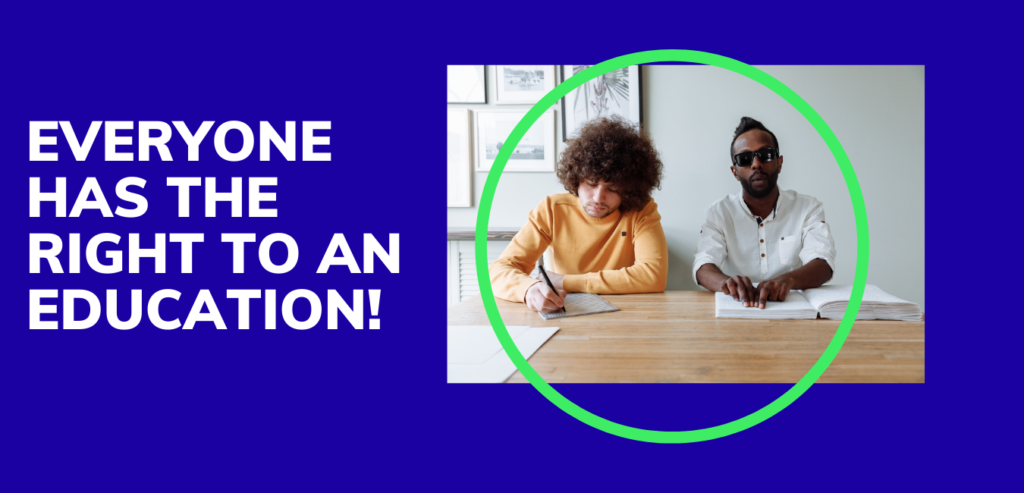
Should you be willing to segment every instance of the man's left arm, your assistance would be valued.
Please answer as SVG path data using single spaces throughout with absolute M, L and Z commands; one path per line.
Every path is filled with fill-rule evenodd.
M 802 246 L 800 257 L 804 265 L 798 269 L 759 283 L 756 293 L 760 308 L 765 308 L 767 301 L 785 300 L 790 290 L 817 288 L 832 278 L 835 266 L 834 261 L 836 253 L 834 242 L 825 218 L 822 204 L 816 200 L 805 219 L 802 231 Z
M 565 275 L 561 286 L 567 291 L 606 294 L 648 293 L 664 291 L 667 283 L 668 267 L 668 248 L 656 204 L 652 201 L 642 210 L 635 227 L 633 244 L 635 260 L 634 265 L 616 270 L 605 270 L 579 275 Z

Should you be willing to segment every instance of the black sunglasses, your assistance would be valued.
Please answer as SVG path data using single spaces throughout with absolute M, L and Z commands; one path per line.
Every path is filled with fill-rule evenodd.
M 778 156 L 778 149 L 771 147 L 767 147 L 759 150 L 741 153 L 733 156 L 732 160 L 736 166 L 745 167 L 751 166 L 755 155 L 762 163 L 773 162 Z

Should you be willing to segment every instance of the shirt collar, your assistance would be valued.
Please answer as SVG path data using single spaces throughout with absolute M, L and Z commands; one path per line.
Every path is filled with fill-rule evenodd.
M 782 209 L 787 199 L 787 191 L 780 188 L 775 207 L 771 213 L 769 213 L 767 218 L 761 218 L 763 222 L 767 222 L 773 220 L 777 217 L 779 210 Z M 740 207 L 751 219 L 756 221 L 757 217 L 751 212 L 743 199 L 742 190 L 734 196 Z

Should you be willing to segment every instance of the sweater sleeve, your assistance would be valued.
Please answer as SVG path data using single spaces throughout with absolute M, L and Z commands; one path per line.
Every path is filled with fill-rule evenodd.
M 529 215 L 528 219 L 498 259 L 488 269 L 495 296 L 512 302 L 524 302 L 526 293 L 531 286 L 541 281 L 528 276 L 533 270 L 538 259 L 549 246 L 552 236 L 552 200 L 546 197 Z
M 668 270 L 668 256 L 667 245 L 656 203 L 652 200 L 641 212 L 636 222 L 633 245 L 635 261 L 634 265 L 615 270 L 606 270 L 578 275 L 566 275 L 563 281 L 563 288 L 570 292 L 581 292 L 601 294 L 619 294 L 661 292 L 666 289 Z

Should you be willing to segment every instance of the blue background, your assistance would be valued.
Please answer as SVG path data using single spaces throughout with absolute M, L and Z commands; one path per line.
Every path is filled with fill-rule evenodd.
M 48 3 L 33 11 L 9 11 L 3 31 L 5 100 L 0 118 L 0 161 L 4 170 L 0 352 L 2 477 L 6 491 L 309 490 L 396 486 L 468 489 L 570 486 L 768 487 L 788 485 L 806 489 L 879 489 L 1002 486 L 1020 457 L 1018 346 L 1021 339 L 1014 288 L 1020 276 L 1014 256 L 1020 109 L 1015 13 L 974 4 L 969 11 L 928 12 L 891 5 L 800 9 L 734 4 L 720 8 L 584 4 L 553 12 L 548 5 L 510 7 L 492 3 L 414 9 L 289 3 L 285 6 L 65 7 Z M 445 385 L 444 200 L 440 90 L 446 64 L 593 63 L 631 52 L 666 48 L 708 51 L 753 64 L 923 64 L 926 68 L 927 383 L 919 385 L 815 385 L 791 407 L 750 431 L 702 444 L 660 445 L 628 441 L 588 428 L 554 407 L 529 386 Z M 380 289 L 382 330 L 292 330 L 278 320 L 278 331 L 262 330 L 262 302 L 253 301 L 253 330 L 217 331 L 207 322 L 190 331 L 161 331 L 145 323 L 130 332 L 99 325 L 83 331 L 28 331 L 28 289 L 120 289 L 124 306 L 129 289 L 178 289 L 183 301 L 165 303 L 164 315 L 184 319 L 198 289 L 211 289 L 230 328 L 235 306 L 222 296 L 225 289 L 278 289 L 278 301 L 291 289 L 329 290 Z M 217 158 L 209 134 L 197 162 L 187 162 L 185 147 L 176 136 L 170 144 L 174 162 L 103 162 L 101 133 L 87 162 L 75 162 L 61 136 L 59 163 L 28 161 L 29 120 L 71 120 L 80 138 L 91 120 L 219 122 L 331 120 L 331 163 L 249 159 L 235 164 Z M 557 385 L 568 398 L 600 416 L 637 427 L 678 431 L 717 425 L 751 413 L 787 390 L 786 385 Z M 81 233 L 84 241 L 98 232 L 140 233 L 147 247 L 155 232 L 203 232 L 207 238 L 195 251 L 194 275 L 178 274 L 178 247 L 168 244 L 167 274 L 152 274 L 152 260 L 142 260 L 142 274 L 27 274 L 29 232 Z M 193 191 L 193 218 L 176 218 L 176 191 L 163 185 L 167 176 L 216 176 L 224 187 L 231 176 L 278 176 L 277 219 L 230 218 L 225 204 L 216 219 L 201 217 L 201 195 Z M 78 218 L 28 216 L 28 176 L 41 176 L 47 192 L 56 176 L 68 177 L 68 211 L 85 176 L 97 176 L 113 209 L 118 178 L 143 176 L 150 209 L 141 219 L 103 218 L 94 210 Z M 328 275 L 313 274 L 334 232 L 345 233 L 360 260 L 362 233 L 402 235 L 401 274 L 353 275 L 334 267 Z M 219 244 L 220 232 L 289 233 L 301 247 L 299 263 L 289 275 L 262 274 L 252 245 L 244 276 L 230 274 L 230 252 Z

